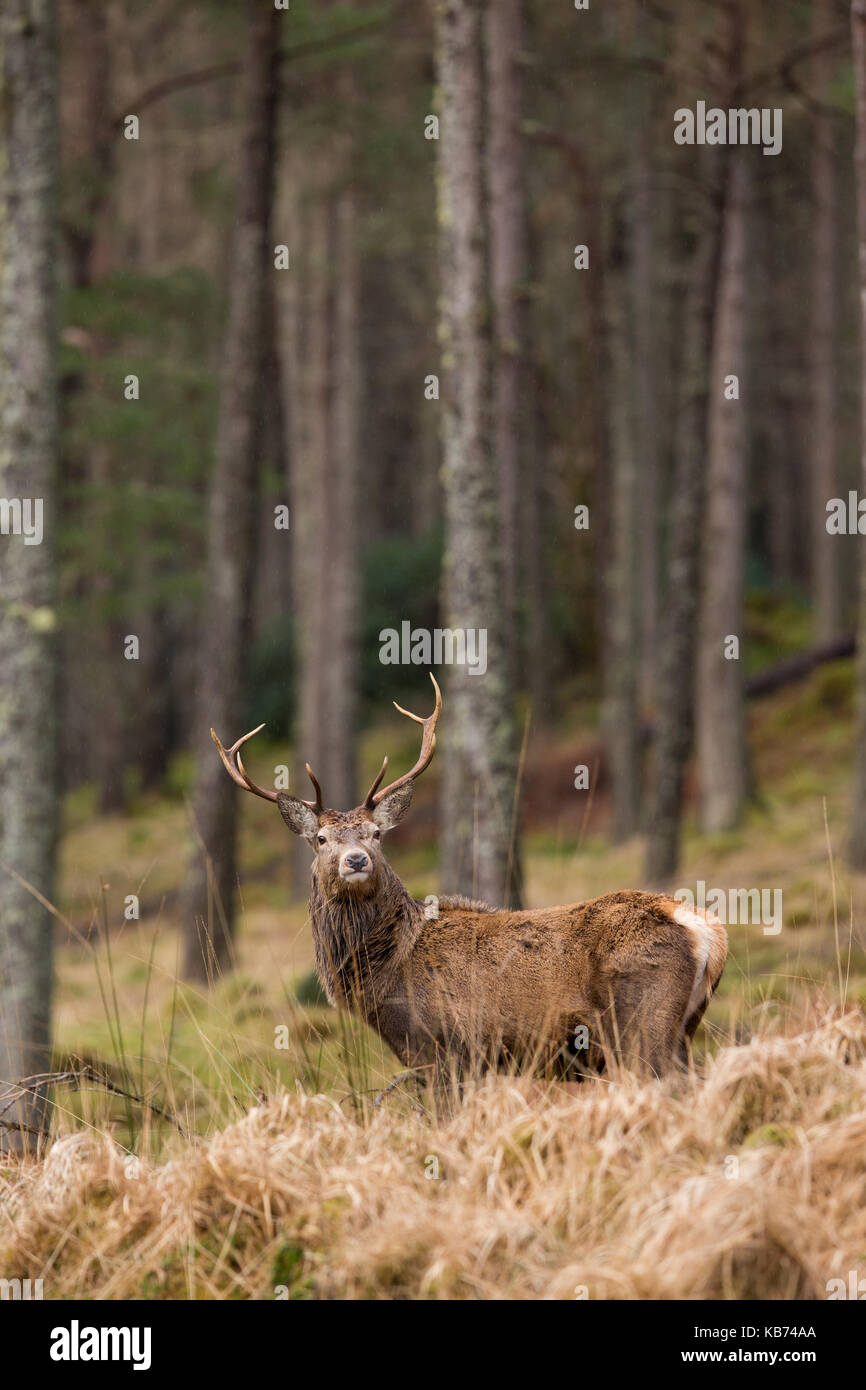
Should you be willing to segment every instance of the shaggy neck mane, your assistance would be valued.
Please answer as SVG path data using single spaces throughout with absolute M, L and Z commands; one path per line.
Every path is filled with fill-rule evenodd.
M 423 926 L 423 912 L 386 861 L 380 867 L 380 887 L 369 896 L 343 891 L 328 896 L 323 889 L 314 863 L 309 907 L 311 918 L 317 967 L 332 999 L 370 1007 L 389 984 L 391 975 L 412 949 Z

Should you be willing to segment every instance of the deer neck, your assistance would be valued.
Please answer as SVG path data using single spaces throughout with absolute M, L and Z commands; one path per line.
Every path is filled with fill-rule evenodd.
M 329 896 L 324 892 L 314 863 L 310 900 L 310 911 L 317 968 L 330 999 L 368 1013 L 387 992 L 394 975 L 410 954 L 424 925 L 422 908 L 410 895 L 394 871 L 386 863 L 382 865 L 382 880 L 376 893 L 366 897 L 344 894 Z

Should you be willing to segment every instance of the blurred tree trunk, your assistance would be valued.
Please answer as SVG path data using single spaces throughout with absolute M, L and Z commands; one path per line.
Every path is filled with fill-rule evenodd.
M 111 450 L 105 443 L 95 442 L 90 447 L 88 462 L 89 503 L 86 518 L 98 560 L 89 579 L 88 608 L 93 634 L 90 654 L 91 685 L 89 692 L 89 768 L 95 781 L 97 804 L 100 813 L 108 815 L 121 811 L 125 805 L 126 725 L 128 662 L 124 659 L 123 626 L 114 609 L 114 600 L 119 587 L 113 556 L 115 526 L 122 525 L 113 484 Z
M 132 665 L 139 685 L 136 712 L 136 736 L 133 755 L 139 770 L 142 790 L 158 790 L 163 783 L 174 735 L 170 679 L 172 653 L 165 604 L 156 597 L 162 573 L 159 555 L 151 538 L 149 545 L 138 548 L 135 560 L 135 580 L 133 594 L 136 628 L 140 635 L 140 659 Z
M 547 611 L 548 598 L 546 561 L 550 555 L 549 498 L 545 484 L 550 471 L 550 445 L 542 402 L 543 390 L 538 369 L 533 365 L 529 368 L 531 375 L 530 402 L 526 419 L 526 458 L 532 463 L 525 471 L 522 515 L 523 519 L 518 533 L 526 610 L 525 654 L 528 670 L 525 678 L 530 698 L 532 727 L 536 729 L 550 720 L 552 709 L 552 668 L 553 660 Z
M 581 209 L 581 240 L 590 250 L 592 268 L 585 281 L 588 385 L 585 390 L 592 462 L 592 510 L 593 560 L 598 574 L 607 575 L 606 555 L 612 539 L 611 484 L 613 448 L 611 431 L 613 394 L 611 380 L 612 349 L 610 339 L 608 274 L 605 259 L 599 180 L 579 141 L 565 132 L 534 124 L 524 127 L 533 142 L 558 150 L 573 184 L 575 205 Z M 595 588 L 594 622 L 596 638 L 605 668 L 609 670 L 611 626 L 608 620 L 609 591 L 604 581 Z M 536 489 L 524 526 L 537 513 L 543 531 L 543 480 L 537 476 Z M 549 656 L 545 621 L 537 619 L 533 626 L 535 642 L 532 650 Z M 537 434 L 543 437 L 540 374 L 536 368 L 534 378 L 537 407 L 535 417 Z M 541 592 L 543 579 L 537 567 L 529 576 L 537 594 Z M 536 556 L 537 566 L 544 563 L 544 555 Z
M 735 373 L 741 390 L 746 389 L 746 330 L 748 186 L 750 175 L 746 154 L 734 155 L 724 216 L 723 243 L 717 291 L 709 402 L 706 522 L 703 546 L 701 600 L 698 627 L 696 730 L 703 830 L 709 833 L 733 827 L 740 819 L 748 785 L 742 658 L 746 654 L 739 648 L 733 660 L 725 647 L 730 636 L 743 644 L 746 501 L 746 436 L 743 399 L 726 399 L 725 379 Z
M 527 278 L 521 308 L 527 338 L 523 354 L 524 386 L 523 489 L 517 539 L 523 587 L 525 620 L 523 656 L 528 668 L 524 681 L 529 692 L 532 727 L 536 729 L 550 720 L 553 703 L 553 656 L 548 613 L 548 559 L 551 552 L 549 483 L 552 445 L 544 401 L 543 372 L 535 346 L 536 316 L 533 312 L 540 270 L 539 238 L 529 212 L 526 150 L 522 162 Z M 537 46 L 539 17 L 524 0 L 521 13 L 523 45 L 531 53 Z M 520 130 L 524 143 L 528 141 L 525 122 Z M 527 81 L 521 80 L 521 95 Z
M 262 457 L 264 466 L 260 486 L 260 502 L 258 528 L 259 561 L 256 574 L 256 588 L 253 600 L 252 631 L 256 642 L 264 636 L 270 627 L 284 617 L 290 604 L 291 524 L 288 530 L 277 528 L 275 507 L 289 504 L 287 479 L 286 428 L 282 403 L 282 391 L 273 385 L 280 383 L 280 355 L 278 349 L 278 315 L 275 304 L 271 319 L 272 331 L 267 353 L 266 378 L 272 385 L 264 404 Z M 275 229 L 275 242 L 279 240 Z
M 360 282 L 358 247 L 358 191 L 355 169 L 358 153 L 355 134 L 359 99 L 352 65 L 342 67 L 335 81 L 341 121 L 330 142 L 328 165 L 331 171 L 325 206 L 327 259 L 320 268 L 326 330 L 321 396 L 317 397 L 323 417 L 325 445 L 319 466 L 314 457 L 306 463 L 317 475 L 322 498 L 319 544 L 325 566 L 318 610 L 320 621 L 312 634 L 318 646 L 319 699 L 317 762 L 312 762 L 330 806 L 353 808 L 359 799 L 357 753 L 359 735 L 360 597 L 360 439 L 361 362 L 359 342 Z M 309 759 L 301 738 L 297 752 Z
M 704 513 L 705 457 L 708 440 L 709 383 L 723 222 L 731 171 L 730 148 L 704 149 L 701 162 L 703 201 L 698 213 L 697 241 L 693 257 L 685 320 L 680 402 L 669 510 L 669 550 L 664 615 L 660 630 L 660 654 L 657 689 L 658 731 L 653 750 L 653 771 L 649 806 L 646 878 L 653 883 L 664 881 L 675 872 L 679 861 L 684 781 L 693 739 L 697 627 Z M 714 82 L 721 108 L 731 107 L 743 64 L 745 0 L 731 0 L 724 14 L 724 36 L 717 50 L 720 69 Z
M 858 216 L 860 305 L 861 319 L 861 493 L 866 493 L 866 0 L 852 0 L 852 30 L 856 95 L 856 147 L 855 160 Z M 857 737 L 854 771 L 854 792 L 849 847 L 849 860 L 855 868 L 866 869 L 866 550 L 861 547 L 857 655 L 857 692 L 858 714 Z
M 326 614 L 328 563 L 333 551 L 324 542 L 327 524 L 328 478 L 330 457 L 328 387 L 331 330 L 328 295 L 330 214 L 323 195 L 311 198 L 302 215 L 294 181 L 300 166 L 290 165 L 289 215 L 281 214 L 281 227 L 292 227 L 292 242 L 300 241 L 303 247 L 292 269 L 278 278 L 280 332 L 291 503 L 292 555 L 292 607 L 294 626 L 295 664 L 298 686 L 293 792 L 300 796 L 312 795 L 304 769 L 305 760 L 314 768 L 330 805 L 334 797 L 325 777 L 327 730 L 324 690 L 327 659 Z M 303 843 L 298 844 L 296 856 L 298 887 L 303 887 L 309 874 L 309 855 Z
M 778 295 L 778 285 L 783 282 L 786 266 L 786 250 L 774 232 L 778 219 L 786 216 L 787 190 L 782 188 L 785 205 L 769 183 L 754 200 L 755 246 L 757 261 L 756 282 L 760 299 L 754 356 L 754 387 L 756 399 L 768 402 L 768 408 L 755 419 L 756 440 L 753 445 L 766 459 L 766 466 L 761 472 L 763 487 L 762 501 L 767 515 L 767 544 L 771 581 L 777 591 L 784 593 L 793 585 L 798 572 L 796 527 L 797 503 L 803 496 L 801 447 L 794 450 L 787 422 L 792 418 L 791 390 L 778 366 L 786 357 L 786 331 Z
M 655 543 L 644 538 L 653 527 L 641 504 L 648 500 L 654 505 L 654 455 L 652 382 L 649 375 L 654 357 L 651 339 L 646 340 L 648 310 L 651 318 L 651 204 L 646 195 L 649 112 L 645 77 L 636 73 L 628 100 L 629 122 L 636 132 L 628 168 L 628 199 L 621 234 L 623 244 L 605 258 L 616 270 L 607 277 L 608 360 L 606 366 L 611 466 L 609 533 L 603 552 L 606 619 L 603 670 L 602 726 L 612 791 L 612 837 L 618 843 L 635 833 L 640 817 L 641 782 L 640 695 L 641 658 L 646 634 L 639 583 Z M 635 11 L 621 6 L 616 16 L 619 41 L 627 48 L 643 38 L 634 32 Z M 649 417 L 638 428 L 638 411 L 649 411 Z
M 101 214 L 110 191 L 113 141 L 110 89 L 111 56 L 106 9 L 87 0 L 60 0 L 57 10 L 60 34 L 61 230 L 70 282 L 78 288 L 92 287 L 95 277 L 95 249 Z M 88 618 L 93 632 L 89 646 L 87 698 L 88 717 L 87 766 L 96 783 L 97 807 L 102 814 L 112 814 L 124 809 L 124 768 L 126 760 L 123 634 L 121 623 L 111 608 L 118 586 L 110 558 L 114 550 L 115 496 L 111 449 L 105 444 L 93 443 L 87 452 L 87 528 L 94 541 L 95 565 L 86 577 Z
M 71 283 L 80 288 L 93 284 L 95 252 L 102 214 L 110 188 L 113 149 L 117 136 L 113 130 L 110 87 L 112 49 L 109 40 L 108 6 L 89 0 L 60 0 L 58 11 L 63 62 L 61 74 L 62 203 L 61 210 L 62 231 Z
M 624 269 L 610 284 L 607 298 L 609 327 L 610 433 L 612 453 L 612 483 L 610 491 L 610 528 L 604 577 L 607 612 L 602 713 L 606 757 L 609 764 L 613 805 L 612 834 L 615 841 L 627 839 L 637 829 L 640 807 L 640 729 L 639 708 L 640 612 L 638 596 L 640 549 L 639 520 L 639 482 L 633 401 L 632 348 L 629 331 L 627 293 L 628 271 Z
M 693 694 L 700 557 L 709 365 L 715 283 L 718 260 L 718 207 L 713 208 L 701 233 L 694 257 L 685 328 L 685 351 L 681 377 L 682 393 L 670 500 L 669 551 L 666 594 L 660 633 L 660 653 L 657 690 L 658 734 L 653 751 L 653 773 L 648 830 L 646 877 L 651 882 L 660 882 L 675 872 L 679 857 L 680 821 L 685 770 L 692 744 Z M 716 150 L 715 159 L 720 166 L 722 157 Z
M 591 261 L 585 278 L 588 344 L 588 417 L 593 459 L 592 498 L 593 563 L 602 581 L 596 586 L 595 619 L 596 639 L 603 663 L 607 662 L 611 633 L 608 608 L 609 598 L 604 579 L 607 573 L 606 559 L 612 540 L 612 485 L 613 466 L 611 354 L 609 308 L 610 295 L 598 171 L 590 165 L 577 141 L 567 138 L 560 143 L 575 179 L 575 196 L 581 215 L 582 242 L 589 248 Z
M 303 765 L 308 761 L 319 779 L 327 805 L 348 810 L 358 801 L 359 564 L 360 518 L 359 456 L 361 367 L 358 338 L 359 268 L 357 245 L 357 193 L 353 181 L 353 145 L 348 132 L 327 142 L 327 181 L 300 174 L 299 164 L 289 169 L 282 204 L 282 225 L 291 226 L 300 250 L 292 269 L 278 280 L 280 334 L 291 502 L 293 611 L 298 689 L 293 790 L 302 797 L 312 794 Z M 300 842 L 295 856 L 297 888 L 305 889 L 309 875 L 309 848 Z M 351 103 L 349 79 L 341 88 Z
M 192 813 L 201 845 L 190 862 L 182 895 L 182 918 L 186 935 L 185 972 L 199 980 L 230 964 L 233 931 L 238 793 L 217 757 L 207 731 L 213 726 L 227 746 L 245 731 L 239 727 L 243 712 L 243 677 L 254 563 L 254 534 L 262 410 L 263 375 L 273 258 L 269 240 L 274 151 L 277 10 L 247 0 L 247 44 L 242 73 L 243 134 L 228 300 L 215 461 L 210 497 L 208 563 L 196 705 L 197 774 Z
M 812 590 L 814 609 L 813 642 L 829 642 L 840 635 L 843 625 L 841 582 L 841 553 L 839 539 L 826 531 L 827 501 L 838 494 L 837 459 L 838 447 L 835 343 L 838 317 L 836 310 L 837 210 L 834 130 L 832 115 L 820 109 L 814 112 L 811 166 L 814 228 L 810 350 L 810 375 L 812 387 L 810 449 L 812 536 Z M 833 28 L 835 9 L 834 0 L 813 0 L 812 16 L 813 37 L 820 38 Z M 814 79 L 819 97 L 824 98 L 831 66 L 823 53 L 812 59 Z
M 527 319 L 525 297 L 528 278 L 528 230 L 524 188 L 523 139 L 520 128 L 522 104 L 522 70 L 524 39 L 523 0 L 501 0 L 486 13 L 487 68 L 489 88 L 487 108 L 491 291 L 493 315 L 493 451 L 499 486 L 503 572 L 503 594 L 510 679 L 515 681 L 517 670 L 517 595 L 519 568 L 518 515 L 525 493 L 524 461 L 528 404 L 526 386 Z
M 631 224 L 633 301 L 634 305 L 633 351 L 634 391 L 634 443 L 638 474 L 637 483 L 640 520 L 637 543 L 639 554 L 638 572 L 640 627 L 639 692 L 644 703 L 651 703 L 655 685 L 658 636 L 660 571 L 659 558 L 659 382 L 657 337 L 659 329 L 655 292 L 655 258 L 659 252 L 655 230 L 653 186 L 654 163 L 652 79 L 647 71 L 639 71 L 633 75 L 635 116 L 631 169 L 633 194 Z M 635 11 L 637 58 L 642 59 L 650 53 L 647 16 L 639 7 Z
M 6 1110 L 3 1100 L 10 1082 L 50 1069 L 53 920 L 34 893 L 53 898 L 59 784 L 56 733 L 55 577 L 57 428 L 57 359 L 56 267 L 58 250 L 57 94 L 54 5 L 47 0 L 6 0 L 0 15 L 0 433 L 0 494 L 6 499 L 38 499 L 43 509 L 42 543 L 26 544 L 23 534 L 0 536 L 0 955 L 0 1110 L 7 1120 L 40 1131 L 45 1120 L 45 1097 L 31 1096 Z M 0 1129 L 0 1148 L 29 1148 L 34 1135 Z
M 171 653 L 166 631 L 166 615 L 161 606 L 154 606 L 152 598 L 146 590 L 141 599 L 138 624 L 141 634 L 141 655 L 139 660 L 142 704 L 140 710 L 141 726 L 138 730 L 135 752 L 143 791 L 157 791 L 162 787 L 172 746 L 172 716 L 169 680 Z M 145 567 L 146 579 L 152 578 Z
M 358 799 L 357 783 L 359 616 L 358 456 L 360 372 L 358 340 L 359 275 L 356 242 L 356 195 L 351 183 L 351 160 L 347 151 L 344 167 L 347 182 L 331 202 L 334 280 L 332 313 L 333 323 L 329 400 L 331 417 L 332 458 L 330 462 L 326 549 L 329 557 L 329 572 L 326 587 L 326 630 L 321 635 L 327 654 L 325 685 L 328 736 L 323 773 L 332 805 L 351 808 Z
M 519 901 L 519 865 L 514 817 L 517 770 L 512 692 L 508 675 L 502 574 L 501 521 L 492 469 L 487 214 L 484 193 L 484 94 L 482 48 L 483 4 L 478 0 L 443 0 L 437 7 L 437 56 L 441 111 L 438 182 L 442 305 L 440 329 L 443 357 L 443 426 L 445 514 L 443 605 L 447 627 L 487 632 L 487 667 L 484 674 L 471 674 L 468 665 L 454 665 L 447 680 L 448 726 L 443 745 L 441 869 L 444 890 L 478 895 L 494 903 Z

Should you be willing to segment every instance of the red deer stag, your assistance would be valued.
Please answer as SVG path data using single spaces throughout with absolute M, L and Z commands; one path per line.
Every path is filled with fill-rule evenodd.
M 318 781 L 307 763 L 315 801 L 258 787 L 245 772 L 240 750 L 259 728 L 226 749 L 211 731 L 226 770 L 241 788 L 276 803 L 289 829 L 307 840 L 315 854 L 309 903 L 317 970 L 331 1003 L 349 1008 L 373 1027 L 411 1071 L 494 1067 L 532 1068 L 542 1061 L 582 1072 L 602 1070 L 612 1056 L 629 1068 L 661 1074 L 678 1064 L 687 1064 L 689 1044 L 722 973 L 728 948 L 725 930 L 712 913 L 694 912 L 667 895 L 625 890 L 564 907 L 508 911 L 458 897 L 439 897 L 434 908 L 412 898 L 384 856 L 380 837 L 402 821 L 411 803 L 414 782 L 432 760 L 443 699 L 433 675 L 436 708 L 426 720 L 395 706 L 424 728 L 420 755 L 413 769 L 381 790 L 387 758 L 361 806 L 349 811 L 326 809 Z

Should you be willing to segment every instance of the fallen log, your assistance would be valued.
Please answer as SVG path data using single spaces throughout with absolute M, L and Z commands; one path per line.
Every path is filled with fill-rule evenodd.
M 757 698 L 771 693 L 809 675 L 817 667 L 828 662 L 852 656 L 855 651 L 855 635 L 851 633 L 845 636 L 795 654 L 748 678 L 745 683 L 745 698 Z

